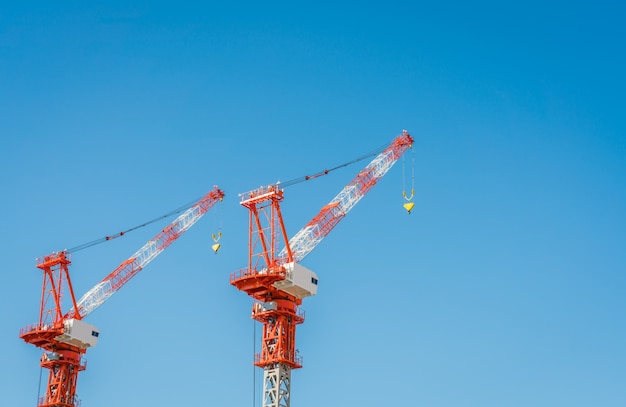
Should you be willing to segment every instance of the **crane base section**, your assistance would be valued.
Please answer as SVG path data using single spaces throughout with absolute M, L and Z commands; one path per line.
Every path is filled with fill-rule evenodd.
M 83 349 L 96 346 L 99 334 L 99 332 L 95 326 L 86 323 L 81 320 L 73 319 L 64 320 L 64 330 L 63 334 L 56 337 L 55 340 L 64 343 Z
M 318 284 L 318 277 L 314 272 L 295 262 L 293 262 L 284 264 L 285 274 L 285 278 L 272 284 L 274 287 L 280 290 L 288 293 L 300 299 L 310 296 L 316 295 Z
M 291 367 L 280 364 L 273 366 L 264 368 L 264 382 L 263 407 L 290 407 L 291 379 Z

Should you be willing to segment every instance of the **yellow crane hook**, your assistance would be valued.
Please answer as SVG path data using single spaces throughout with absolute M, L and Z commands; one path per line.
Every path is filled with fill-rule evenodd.
M 403 204 L 403 206 L 407 211 L 409 215 L 414 207 L 414 202 L 407 202 Z M 406 200 L 409 201 L 413 198 L 414 194 L 414 190 L 412 190 L 410 198 L 409 196 L 408 198 L 406 192 L 403 191 L 403 195 Z
M 412 209 L 413 209 L 414 205 L 414 203 L 412 202 L 408 202 L 404 204 L 403 203 L 403 207 L 407 210 L 408 214 L 410 214 Z
M 412 202 L 415 192 L 414 169 L 415 168 L 414 161 L 415 160 L 414 155 L 414 151 L 410 145 L 412 151 L 411 172 L 411 193 L 408 197 L 405 190 L 402 191 L 403 197 L 407 202 L 403 204 L 403 206 L 409 215 L 414 207 L 414 202 Z M 404 155 L 402 158 L 402 178 L 403 190 L 405 187 L 405 168 Z

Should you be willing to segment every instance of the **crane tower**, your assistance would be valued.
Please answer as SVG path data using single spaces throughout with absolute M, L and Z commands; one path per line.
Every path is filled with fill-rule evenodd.
M 264 370 L 262 407 L 290 407 L 291 383 L 291 370 L 302 367 L 302 360 L 296 353 L 296 326 L 304 322 L 304 312 L 299 308 L 303 299 L 316 294 L 319 280 L 315 273 L 299 263 L 303 260 L 389 170 L 404 153 L 411 147 L 414 140 L 406 130 L 398 136 L 379 154 L 329 203 L 322 208 L 318 214 L 290 239 L 288 239 L 279 205 L 284 197 L 284 191 L 277 183 L 242 194 L 241 205 L 249 210 L 248 266 L 243 269 L 233 272 L 230 277 L 230 284 L 253 297 L 252 318 L 263 325 L 261 351 L 255 355 L 254 365 Z
M 70 251 L 55 252 L 38 260 L 37 267 L 43 271 L 43 280 L 38 323 L 22 328 L 20 332 L 20 338 L 44 351 L 40 363 L 41 367 L 49 370 L 46 392 L 38 401 L 38 407 L 79 407 L 80 401 L 76 395 L 78 373 L 86 369 L 86 364 L 82 358 L 87 349 L 97 344 L 99 332 L 95 326 L 86 323 L 82 320 L 106 301 L 159 254 L 199 220 L 213 205 L 224 197 L 224 193 L 216 187 L 190 207 L 146 244 L 91 289 L 77 302 L 69 275 Z M 62 298 L 65 293 L 69 293 L 72 306 L 69 311 L 63 313 Z

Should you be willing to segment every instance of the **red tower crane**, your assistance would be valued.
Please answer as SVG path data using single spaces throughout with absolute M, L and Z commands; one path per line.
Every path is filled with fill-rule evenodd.
M 127 260 L 122 263 L 113 271 L 91 289 L 77 302 L 69 275 L 70 251 L 61 251 L 50 254 L 38 260 L 37 268 L 43 270 L 43 281 L 39 317 L 39 322 L 21 329 L 19 338 L 44 350 L 41 360 L 41 367 L 49 370 L 46 392 L 38 401 L 38 407 L 78 407 L 80 403 L 76 396 L 78 373 L 87 367 L 82 358 L 88 348 L 96 345 L 100 333 L 95 326 L 86 323 L 82 320 L 101 305 L 194 224 L 217 202 L 223 199 L 224 193 L 215 186 L 211 191 L 190 207 Z M 62 298 L 65 292 L 69 292 L 72 308 L 64 313 L 62 305 Z
M 296 353 L 295 340 L 296 326 L 304 322 L 304 314 L 299 308 L 303 298 L 317 294 L 318 276 L 312 271 L 299 264 L 330 232 L 412 145 L 414 140 L 406 130 L 398 136 L 379 154 L 329 203 L 321 209 L 319 213 L 288 241 L 280 207 L 284 192 L 277 184 L 260 188 L 242 195 L 241 205 L 249 210 L 249 250 L 247 267 L 231 274 L 230 283 L 238 289 L 245 292 L 255 300 L 252 310 L 252 318 L 263 325 L 261 352 L 256 355 L 254 364 L 264 370 L 262 407 L 290 407 L 291 370 L 303 367 L 301 359 Z M 277 251 L 279 244 L 283 245 L 281 252 Z

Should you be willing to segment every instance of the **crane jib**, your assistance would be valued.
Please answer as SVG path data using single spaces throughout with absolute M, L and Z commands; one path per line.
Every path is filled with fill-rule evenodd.
M 398 160 L 412 145 L 414 140 L 405 129 L 402 134 L 394 139 L 391 144 L 380 153 L 345 187 L 339 193 L 330 203 L 323 207 L 320 212 L 289 240 L 289 246 L 293 254 L 294 261 L 300 261 L 308 255 L 330 232 L 346 215 L 371 189 L 390 169 Z M 286 254 L 286 249 L 283 249 L 278 257 L 283 258 Z
M 83 318 L 101 305 L 155 258 L 192 226 L 217 202 L 223 199 L 224 193 L 216 187 L 178 217 L 128 259 L 123 262 L 100 282 L 86 293 L 78 302 L 78 309 Z M 73 307 L 66 315 L 70 317 L 77 314 Z

